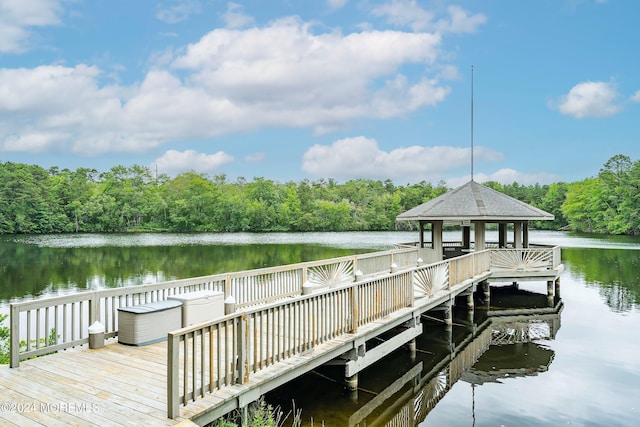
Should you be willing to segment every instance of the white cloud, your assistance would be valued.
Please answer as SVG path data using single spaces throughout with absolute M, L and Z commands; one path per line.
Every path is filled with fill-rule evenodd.
M 223 15 L 223 19 L 225 23 L 227 28 L 241 28 L 246 27 L 253 24 L 254 20 L 252 16 L 247 15 L 242 12 L 243 7 L 241 5 L 234 3 L 228 3 L 226 12 Z
M 321 145 L 314 145 L 303 155 L 302 164 L 302 170 L 313 175 L 323 177 L 335 177 L 341 179 L 360 178 L 383 179 L 387 178 L 414 181 L 439 181 L 451 170 L 468 165 L 470 161 L 470 149 L 446 146 L 423 147 L 419 146 L 400 148 L 387 152 L 380 149 L 376 140 L 360 136 L 336 141 L 331 146 Z M 478 161 L 495 161 L 502 158 L 501 154 L 483 147 L 475 147 L 474 152 L 474 159 Z
M 339 126 L 347 120 L 364 117 L 375 118 L 401 115 L 425 105 L 433 105 L 442 100 L 449 90 L 433 79 L 410 83 L 400 73 L 401 67 L 407 64 L 428 64 L 437 61 L 440 39 L 437 35 L 425 33 L 416 34 L 392 31 L 370 31 L 345 35 L 336 31 L 313 35 L 310 25 L 292 17 L 274 22 L 270 26 L 239 31 L 223 29 L 214 30 L 189 47 L 186 52 L 173 63 L 174 68 L 194 72 L 188 81 L 215 97 L 220 96 L 242 112 L 251 114 L 254 126 L 268 125 L 301 127 L 310 126 L 320 129 Z M 386 85 L 377 88 L 377 81 L 387 81 Z M 385 100 L 385 109 L 381 110 L 381 98 Z M 386 109 L 391 104 L 392 114 Z
M 202 12 L 202 6 L 200 0 L 175 0 L 173 1 L 163 1 L 157 6 L 156 17 L 159 20 L 169 24 L 173 24 L 187 20 L 192 14 L 198 14 Z
M 522 185 L 549 184 L 561 181 L 561 177 L 557 175 L 543 172 L 539 173 L 523 173 L 509 168 L 505 168 L 490 174 L 482 173 L 474 173 L 474 181 L 481 183 L 492 181 L 507 185 L 511 184 L 515 182 Z M 449 187 L 454 188 L 464 184 L 470 180 L 470 176 L 466 174 L 466 176 L 448 179 L 447 184 Z
M 264 152 L 256 152 L 245 156 L 244 160 L 250 163 L 258 163 L 262 161 L 266 158 L 266 153 Z
M 482 14 L 469 15 L 469 12 L 458 6 L 449 6 L 448 11 L 450 16 L 450 20 L 445 19 L 438 21 L 436 28 L 443 32 L 464 33 L 472 33 L 476 31 L 478 27 L 486 22 L 487 18 Z
M 373 8 L 372 12 L 375 16 L 386 17 L 389 23 L 398 26 L 406 26 L 411 28 L 415 31 L 430 31 L 460 33 L 471 33 L 476 31 L 478 27 L 486 22 L 486 17 L 482 14 L 478 14 L 470 15 L 469 12 L 458 6 L 449 6 L 447 9 L 448 16 L 441 18 L 437 17 L 436 12 L 425 9 L 414 0 L 391 0 L 391 1 Z
M 550 107 L 558 110 L 563 114 L 572 116 L 579 119 L 593 117 L 605 117 L 613 115 L 621 111 L 621 107 L 616 103 L 618 94 L 613 83 L 588 81 L 580 83 L 573 87 L 567 95 L 563 95 L 555 102 L 550 103 Z
M 457 67 L 453 65 L 449 64 L 443 64 L 440 68 L 438 75 L 441 79 L 446 80 L 457 80 L 461 79 L 461 75 Z
M 199 153 L 193 150 L 187 150 L 182 152 L 174 150 L 168 150 L 162 156 L 155 160 L 152 169 L 158 168 L 159 172 L 166 174 L 170 176 L 174 176 L 186 171 L 194 171 L 200 173 L 212 173 L 218 171 L 220 167 L 233 161 L 233 157 L 221 151 L 211 154 Z
M 0 52 L 11 53 L 17 53 L 22 52 L 28 49 L 28 43 L 31 36 L 30 28 L 59 25 L 62 8 L 59 0 L 2 0 L 0 3 Z
M 96 84 L 100 72 L 97 68 L 80 65 L 75 67 L 51 66 L 43 66 L 32 69 L 0 69 L 0 148 L 9 151 L 40 152 L 58 148 L 70 149 L 75 152 L 85 152 L 98 154 L 108 150 L 119 150 L 132 151 L 139 148 L 122 127 L 121 102 L 127 91 L 116 86 L 101 88 Z
M 436 34 L 393 31 L 368 31 L 346 34 L 335 31 L 314 34 L 311 25 L 290 17 L 261 28 L 237 29 L 216 29 L 184 49 L 168 50 L 155 57 L 151 69 L 140 83 L 127 87 L 107 83 L 100 69 L 92 66 L 42 66 L 30 69 L 0 69 L 0 150 L 35 152 L 65 149 L 85 155 L 97 155 L 107 152 L 141 151 L 175 140 L 203 140 L 235 132 L 244 132 L 267 127 L 310 128 L 319 133 L 341 128 L 354 119 L 384 119 L 406 115 L 424 106 L 434 106 L 446 98 L 451 89 L 440 83 L 438 76 L 422 76 L 412 81 L 403 74 L 403 66 L 417 64 L 438 71 L 440 36 Z
M 349 0 L 326 0 L 327 4 L 329 8 L 335 10 L 335 9 L 339 9 L 345 6 L 348 1 Z
M 640 102 L 640 90 L 639 90 L 630 98 L 632 102 Z

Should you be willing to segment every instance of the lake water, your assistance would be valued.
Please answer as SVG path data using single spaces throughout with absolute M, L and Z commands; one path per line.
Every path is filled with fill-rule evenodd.
M 636 426 L 640 415 L 640 239 L 629 237 L 603 237 L 531 231 L 530 242 L 561 245 L 565 270 L 560 280 L 560 298 L 547 299 L 545 282 L 524 282 L 516 289 L 506 285 L 495 289 L 488 305 L 478 304 L 472 319 L 465 309 L 457 310 L 450 331 L 437 319 L 423 318 L 425 332 L 417 341 L 417 351 L 414 357 L 405 349 L 394 352 L 380 362 L 360 373 L 360 391 L 346 394 L 341 385 L 342 373 L 338 367 L 320 369 L 268 394 L 267 401 L 287 411 L 293 399 L 307 425 L 354 426 L 400 425 L 425 426 L 536 426 L 559 425 L 586 426 Z M 416 241 L 416 233 L 277 233 L 269 234 L 140 234 L 102 235 L 0 236 L 0 313 L 7 313 L 9 301 L 96 288 L 130 285 L 311 260 L 391 248 L 394 243 Z M 500 309 L 521 307 L 521 315 L 509 322 L 494 316 Z M 521 295 L 527 295 L 528 306 L 523 306 Z

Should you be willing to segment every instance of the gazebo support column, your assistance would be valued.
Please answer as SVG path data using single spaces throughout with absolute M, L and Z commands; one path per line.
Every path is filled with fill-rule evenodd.
M 433 247 L 439 260 L 443 260 L 443 221 L 431 221 L 431 227 Z
M 507 244 L 507 224 L 502 222 L 498 224 L 499 226 L 499 240 L 498 244 L 499 248 L 506 248 Z
M 470 249 L 470 241 L 471 243 L 470 234 L 470 226 L 466 225 L 464 225 L 462 229 L 462 248 L 467 250 Z
M 485 249 L 485 223 L 482 221 L 478 221 L 474 223 L 475 243 L 475 251 L 481 251 Z
M 419 238 L 419 246 L 421 249 L 424 248 L 424 221 L 419 221 L 419 227 L 420 231 Z
M 516 221 L 515 223 L 514 221 L 514 247 L 519 249 L 523 247 L 522 240 L 522 222 L 520 222 Z
M 524 248 L 528 248 L 529 246 L 528 227 L 528 222 L 524 222 L 522 223 L 523 231 L 523 246 Z

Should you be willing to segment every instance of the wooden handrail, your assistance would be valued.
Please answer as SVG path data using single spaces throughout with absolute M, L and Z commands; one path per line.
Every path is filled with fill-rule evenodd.
M 204 390 L 211 392 L 233 384 L 245 384 L 251 375 L 279 361 L 285 360 L 312 349 L 338 336 L 356 333 L 359 327 L 373 321 L 378 320 L 400 309 L 413 306 L 413 274 L 415 268 L 372 278 L 321 291 L 251 308 L 211 321 L 173 331 L 168 333 L 167 378 L 168 418 L 178 417 L 180 404 L 185 405 L 201 396 Z
M 490 249 L 427 265 L 413 267 L 402 271 L 369 278 L 334 288 L 324 289 L 312 294 L 299 296 L 248 309 L 216 320 L 170 332 L 169 337 L 167 376 L 168 416 L 173 419 L 179 415 L 180 404 L 187 405 L 189 400 L 195 400 L 201 390 L 215 391 L 235 383 L 245 384 L 251 375 L 274 363 L 313 349 L 327 341 L 341 335 L 356 333 L 360 327 L 390 315 L 397 311 L 414 305 L 414 288 L 417 275 L 425 276 L 424 272 L 441 268 L 448 273 L 447 288 L 473 279 L 490 272 Z M 237 358 L 228 358 L 229 348 L 234 344 L 233 353 Z M 176 360 L 189 360 L 188 364 L 179 367 Z M 230 328 L 220 326 L 228 324 L 244 326 Z M 197 364 L 203 360 L 208 360 L 210 365 Z M 212 340 L 216 342 L 216 346 L 208 345 Z M 199 341 L 194 337 L 206 337 Z M 191 349 L 192 353 L 186 354 L 187 349 Z M 197 350 L 200 342 L 205 343 Z
M 118 308 L 165 300 L 170 296 L 201 290 L 223 291 L 226 297 L 233 295 L 239 309 L 301 294 L 302 286 L 307 279 L 309 270 L 349 262 L 351 278 L 355 278 L 356 268 L 363 270 L 364 275 L 370 275 L 388 272 L 394 262 L 403 269 L 417 264 L 417 248 L 403 248 L 293 264 L 176 280 L 159 283 L 82 292 L 66 295 L 10 303 L 10 367 L 19 367 L 20 360 L 88 343 L 88 327 L 95 321 L 100 321 L 105 327 L 105 338 L 112 338 L 118 335 L 117 314 Z

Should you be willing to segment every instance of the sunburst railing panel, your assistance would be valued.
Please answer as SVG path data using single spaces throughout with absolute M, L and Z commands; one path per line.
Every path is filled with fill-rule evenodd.
M 414 296 L 419 297 L 430 296 L 437 292 L 449 288 L 449 267 L 448 263 L 439 263 L 434 265 L 430 265 L 424 268 L 416 270 L 414 276 Z
M 314 285 L 334 287 L 338 285 L 350 282 L 354 280 L 353 264 L 353 260 L 344 260 L 333 264 L 321 265 L 314 267 L 310 267 L 307 272 L 307 280 Z
M 502 249 L 491 251 L 491 265 L 492 269 L 500 269 L 522 271 L 551 269 L 554 263 L 553 258 L 553 252 L 546 249 Z

